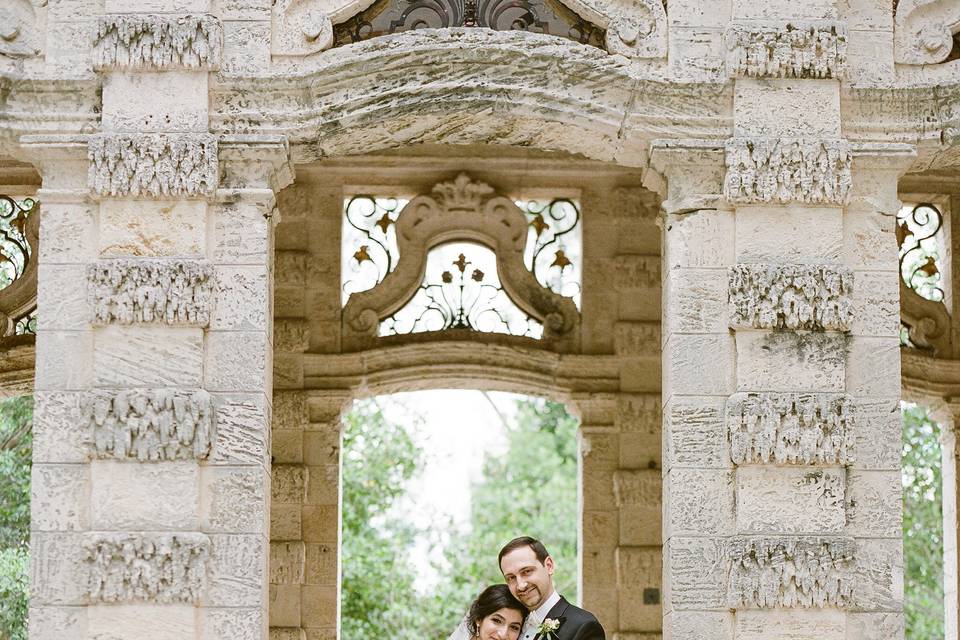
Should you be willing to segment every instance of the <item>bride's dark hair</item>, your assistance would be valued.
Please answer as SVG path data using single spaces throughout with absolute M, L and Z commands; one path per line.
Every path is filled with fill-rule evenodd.
M 482 620 L 493 613 L 504 608 L 513 609 L 521 613 L 521 623 L 526 617 L 529 611 L 520 601 L 515 598 L 505 584 L 495 584 L 484 589 L 474 601 L 470 607 L 468 614 L 467 627 L 471 634 L 477 636 L 479 632 L 479 627 Z

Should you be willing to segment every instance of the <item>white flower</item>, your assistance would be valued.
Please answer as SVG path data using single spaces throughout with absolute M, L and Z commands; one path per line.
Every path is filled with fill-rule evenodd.
M 560 620 L 547 618 L 538 626 L 538 634 L 548 634 L 556 632 L 560 626 Z

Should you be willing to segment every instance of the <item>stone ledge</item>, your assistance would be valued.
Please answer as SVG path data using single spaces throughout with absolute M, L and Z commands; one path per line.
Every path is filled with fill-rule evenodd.
M 151 389 L 147 390 L 100 390 L 85 392 L 80 401 L 81 415 L 90 435 L 89 453 L 92 458 L 149 461 L 157 461 L 208 458 L 214 437 L 215 413 L 211 396 L 203 390 L 190 391 L 174 389 Z
M 90 137 L 88 144 L 88 187 L 98 197 L 136 197 L 169 198 L 211 197 L 215 195 L 219 179 L 218 146 L 215 136 L 208 134 L 174 134 L 145 133 L 141 134 L 98 134 Z
M 208 536 L 198 533 L 155 534 L 102 533 L 88 535 L 84 541 L 85 563 L 87 570 L 87 596 L 91 602 L 115 603 L 122 602 L 150 602 L 169 603 L 186 602 L 197 603 L 200 599 L 206 583 L 206 573 L 211 544 Z
M 821 20 L 802 20 L 787 22 L 764 22 L 732 25 L 727 31 L 725 37 L 728 52 L 727 67 L 732 77 L 838 79 L 843 77 L 846 69 L 847 35 L 845 23 Z
M 146 323 L 176 325 L 208 326 L 212 315 L 215 284 L 212 265 L 206 260 L 118 259 L 101 261 L 88 267 L 88 294 L 95 324 L 123 324 Z
M 853 461 L 853 428 L 855 423 L 853 401 L 849 396 L 842 394 L 810 393 L 738 393 L 731 396 L 726 402 L 726 420 L 730 441 L 730 457 L 734 464 L 829 464 L 850 465 Z
M 728 300 L 730 307 L 730 327 L 734 329 L 776 329 L 830 331 L 849 331 L 853 318 L 853 272 L 849 268 L 824 265 L 737 264 L 728 270 Z
M 854 557 L 857 543 L 851 537 L 804 537 L 800 538 L 780 537 L 741 537 L 731 540 L 729 552 L 731 567 L 729 586 L 729 604 L 730 608 L 755 607 L 764 608 L 787 607 L 823 608 L 832 606 L 843 607 L 849 604 L 854 594 Z
M 144 70 L 151 71 L 176 69 L 217 70 L 222 56 L 222 26 L 218 18 L 211 15 L 186 15 L 112 14 L 100 18 L 93 44 L 94 50 L 93 65 L 96 70 Z
M 738 137 L 729 139 L 725 146 L 726 175 L 724 181 L 724 194 L 728 201 L 739 204 L 768 203 L 844 204 L 848 201 L 852 180 L 851 170 L 852 160 L 851 144 L 842 139 L 792 138 L 754 138 Z

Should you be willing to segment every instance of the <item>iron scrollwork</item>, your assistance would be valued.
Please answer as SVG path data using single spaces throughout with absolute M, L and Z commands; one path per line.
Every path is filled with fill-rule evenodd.
M 936 205 L 929 203 L 920 203 L 910 208 L 904 208 L 898 216 L 897 239 L 900 250 L 899 264 L 901 277 L 906 286 L 925 298 L 937 302 L 944 301 L 944 292 L 940 285 L 942 278 L 937 262 L 938 257 L 936 238 L 943 225 L 943 214 Z
M 36 261 L 32 260 L 33 252 L 38 242 L 39 218 L 37 201 L 31 198 L 25 198 L 18 201 L 9 195 L 0 195 L 0 315 L 3 336 L 36 333 Z
M 604 30 L 588 22 L 555 0 L 379 0 L 366 10 L 334 28 L 335 47 L 379 36 L 424 28 L 483 27 L 499 31 L 519 30 L 558 36 L 603 49 L 605 37 Z
M 565 198 L 559 198 L 546 202 L 535 200 L 517 201 L 517 205 L 523 210 L 530 220 L 530 231 L 525 258 L 527 265 L 541 284 L 561 295 L 573 298 L 579 307 L 580 285 L 580 266 L 579 262 L 581 245 L 579 234 L 580 210 L 576 201 Z
M 346 245 L 351 246 L 352 252 L 345 256 L 344 273 L 342 288 L 344 305 L 350 294 L 371 289 L 380 283 L 393 269 L 399 257 L 395 228 L 395 224 L 406 200 L 390 197 L 377 197 L 369 195 L 355 195 L 346 200 L 344 211 L 345 228 L 344 233 Z

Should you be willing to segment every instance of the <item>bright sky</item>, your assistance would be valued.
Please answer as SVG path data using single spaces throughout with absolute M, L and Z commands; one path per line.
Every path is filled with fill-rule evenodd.
M 424 420 L 419 443 L 423 449 L 425 462 L 422 475 L 410 486 L 410 502 L 403 505 L 404 518 L 418 525 L 427 527 L 446 522 L 451 517 L 460 524 L 469 522 L 470 504 L 470 482 L 480 478 L 485 453 L 501 454 L 506 450 L 505 432 L 497 409 L 509 423 L 513 418 L 515 400 L 523 397 L 515 394 L 492 392 L 486 395 L 477 390 L 433 390 L 390 395 L 382 404 L 388 418 L 405 419 L 406 415 L 392 416 L 397 409 L 390 401 L 402 403 L 414 414 L 419 414 Z M 435 576 L 427 561 L 432 549 L 426 544 L 413 550 L 414 559 L 419 570 L 417 586 L 419 590 L 428 590 L 435 582 Z M 489 400 L 497 406 L 496 411 Z

